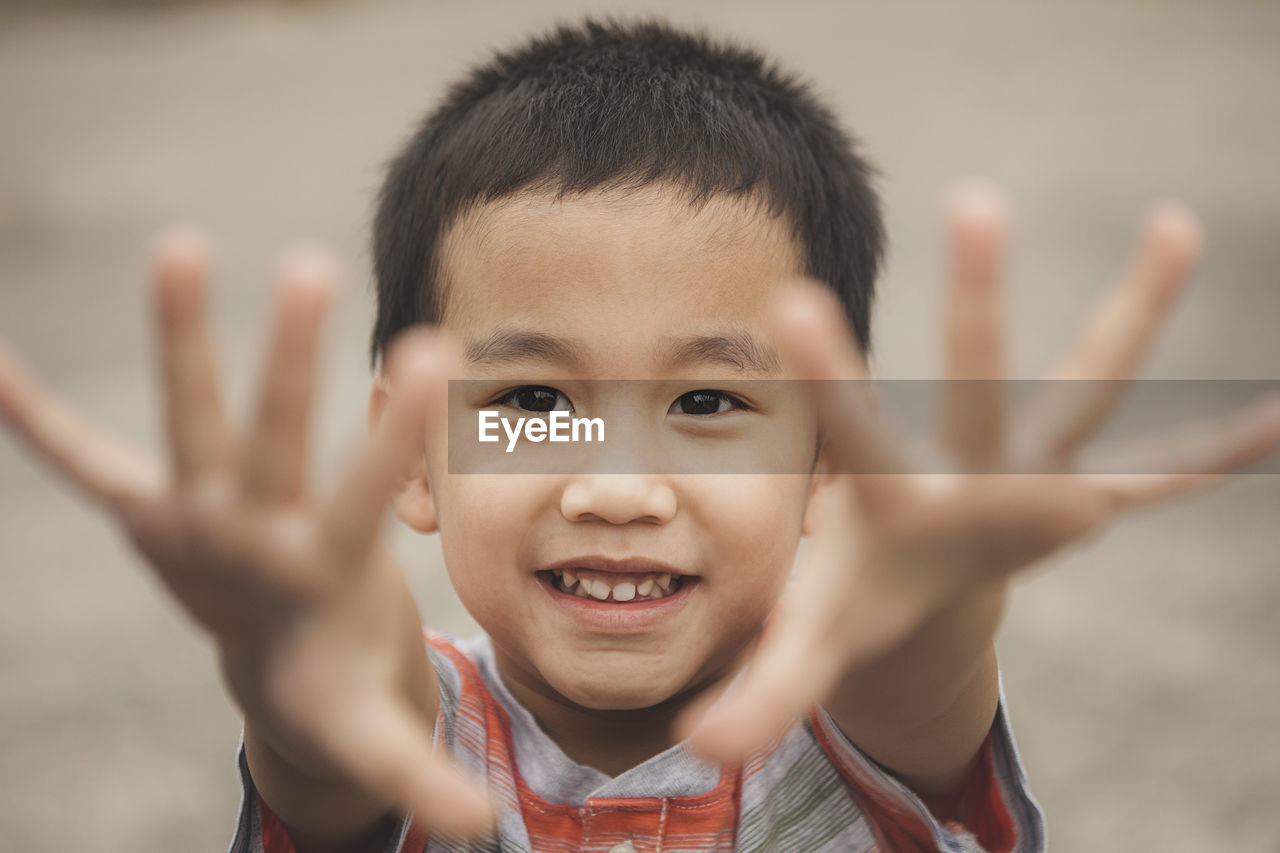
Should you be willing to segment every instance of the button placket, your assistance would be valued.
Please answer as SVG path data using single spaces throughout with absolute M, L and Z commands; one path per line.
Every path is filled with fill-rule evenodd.
M 666 798 L 649 798 L 633 801 L 610 799 L 604 801 L 588 798 L 581 809 L 582 831 L 579 849 L 593 853 L 650 853 L 661 849 L 666 810 Z

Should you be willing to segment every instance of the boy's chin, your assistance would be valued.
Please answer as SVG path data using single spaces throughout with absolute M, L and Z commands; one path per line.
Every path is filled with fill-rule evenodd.
M 662 704 L 687 688 L 686 679 L 675 673 L 635 674 L 625 679 L 614 679 L 605 674 L 593 679 L 590 674 L 577 670 L 551 673 L 543 672 L 550 685 L 567 700 L 586 709 L 602 711 L 619 711 L 647 709 Z

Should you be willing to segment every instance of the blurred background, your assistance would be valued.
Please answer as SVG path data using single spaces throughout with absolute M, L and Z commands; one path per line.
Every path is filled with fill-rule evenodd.
M 878 164 L 892 244 L 876 321 L 879 377 L 934 377 L 938 363 L 941 198 L 956 179 L 984 175 L 1008 188 L 1017 213 L 1011 282 L 1016 375 L 1034 377 L 1071 338 L 1091 302 L 1126 260 L 1144 210 L 1156 198 L 1184 198 L 1204 217 L 1209 251 L 1193 286 L 1145 367 L 1148 378 L 1276 379 L 1280 342 L 1280 4 L 1272 2 L 820 2 L 517 2 L 35 3 L 0 3 L 0 336 L 45 380 L 99 420 L 141 444 L 160 449 L 146 282 L 146 248 L 155 231 L 175 218 L 204 224 L 217 238 L 215 311 L 232 400 L 247 400 L 265 329 L 268 273 L 280 247 L 301 237 L 330 243 L 345 261 L 347 289 L 333 328 L 318 435 L 325 483 L 362 433 L 368 386 L 365 349 L 370 322 L 368 225 L 383 166 L 450 79 L 492 49 L 583 12 L 656 12 L 752 42 L 813 81 Z M 1010 711 L 1033 789 L 1046 809 L 1054 851 L 1280 851 L 1280 476 L 1252 476 L 1135 518 L 1053 561 L 1019 584 L 999 644 Z M 211 651 L 109 523 L 5 438 L 0 438 L 0 840 L 6 851 L 224 850 L 232 834 L 238 795 L 233 760 L 241 723 L 220 686 Z M 446 631 L 473 630 L 441 571 L 436 541 L 394 532 L 429 623 Z

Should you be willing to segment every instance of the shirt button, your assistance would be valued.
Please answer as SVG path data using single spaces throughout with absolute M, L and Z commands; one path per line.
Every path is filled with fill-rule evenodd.
M 610 849 L 609 853 L 638 853 L 631 841 L 627 840 L 616 845 Z

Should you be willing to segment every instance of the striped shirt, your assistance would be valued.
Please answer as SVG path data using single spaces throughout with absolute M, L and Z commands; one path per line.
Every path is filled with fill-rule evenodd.
M 530 712 L 514 699 L 498 675 L 489 638 L 482 635 L 467 642 L 427 630 L 427 649 L 439 679 L 441 710 L 436 721 L 435 742 L 488 785 L 497 808 L 498 831 L 484 840 L 468 841 L 445 837 L 405 817 L 387 853 L 704 853 L 738 851 L 757 853 L 922 853 L 926 851 L 1009 853 L 1037 853 L 1045 848 L 1043 815 L 1027 787 L 1001 698 L 994 724 L 964 785 L 960 821 L 938 822 L 919 798 L 857 748 L 819 707 L 735 770 L 701 761 L 680 743 L 614 778 L 573 761 L 538 727 Z M 255 790 L 242 746 L 238 760 L 243 788 L 238 829 L 228 853 L 294 853 L 287 831 Z

